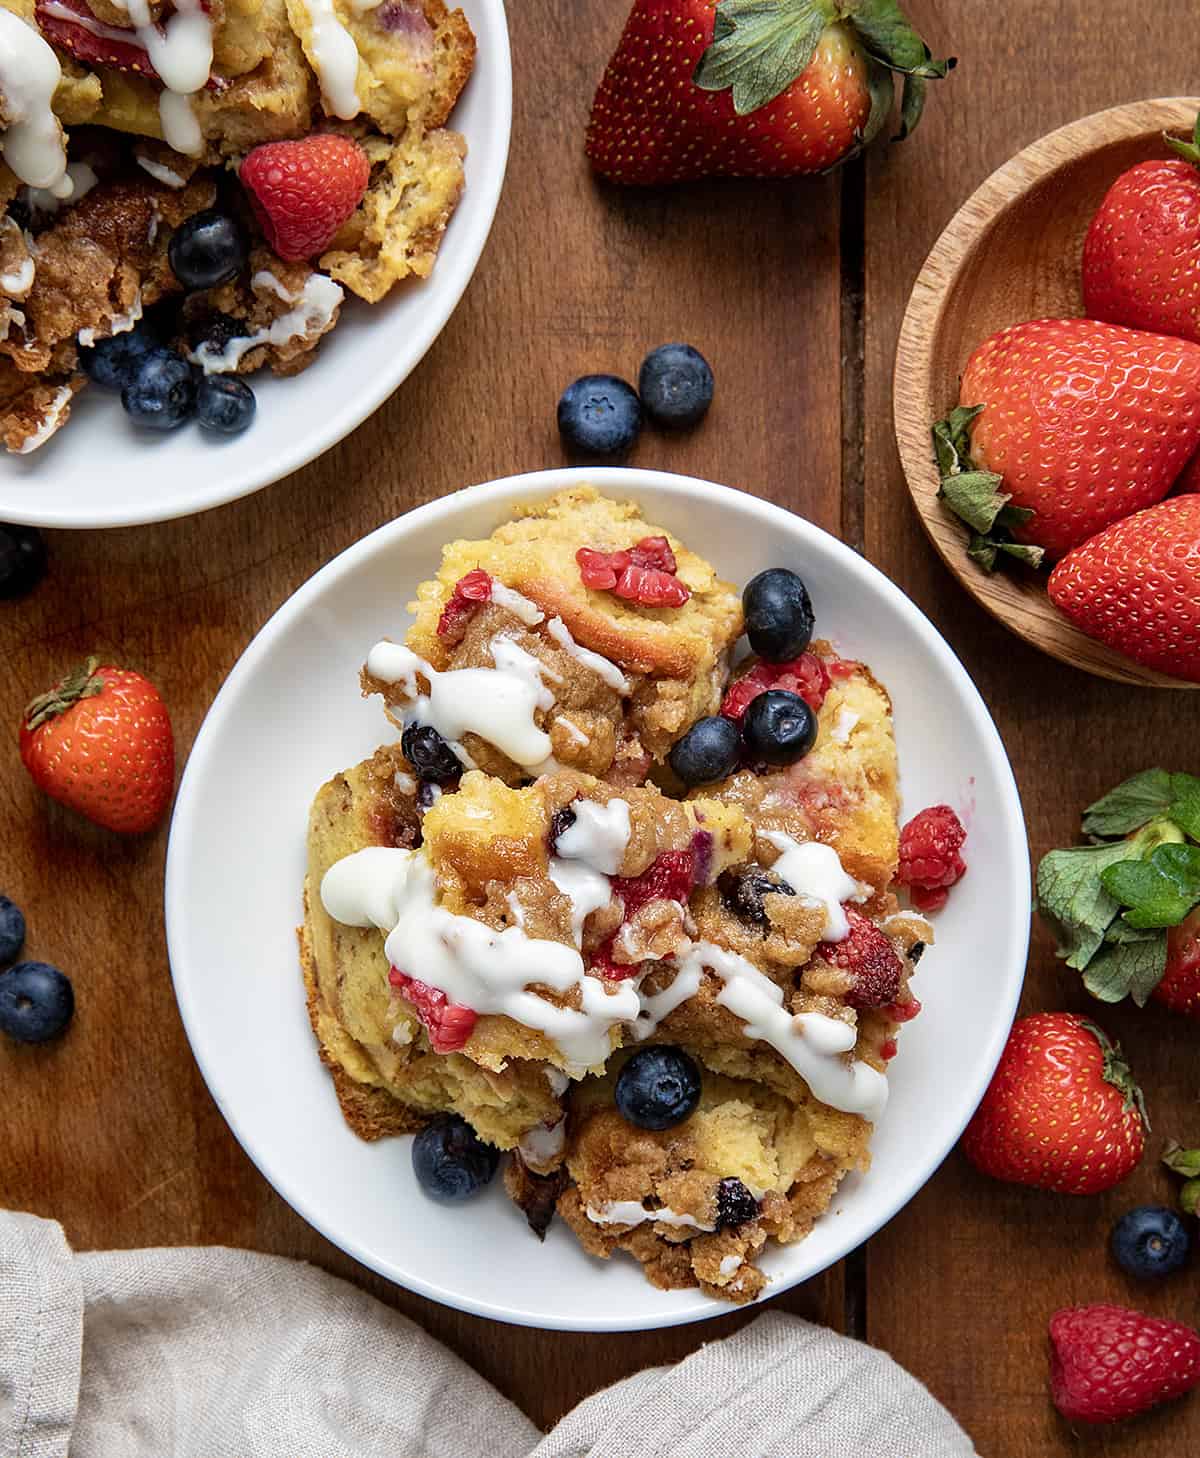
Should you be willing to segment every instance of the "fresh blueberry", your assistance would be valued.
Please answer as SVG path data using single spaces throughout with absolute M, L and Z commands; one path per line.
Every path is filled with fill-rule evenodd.
M 252 388 L 243 380 L 236 376 L 220 374 L 202 376 L 197 393 L 196 417 L 200 426 L 216 433 L 231 435 L 244 431 L 253 421 L 256 409 L 256 399 Z
M 26 932 L 26 924 L 22 911 L 7 897 L 0 893 L 0 965 L 6 965 L 14 961 L 19 954 L 24 943 Z
M 45 576 L 47 558 L 44 540 L 36 528 L 16 524 L 0 523 L 0 599 L 15 599 L 31 591 Z
M 717 1230 L 736 1227 L 756 1218 L 760 1212 L 758 1202 L 745 1184 L 739 1179 L 731 1177 L 722 1180 L 717 1187 Z
M 752 578 L 743 591 L 743 604 L 747 636 L 753 651 L 769 662 L 784 662 L 795 658 L 808 648 L 814 629 L 814 614 L 808 591 L 799 576 L 787 569 L 776 568 L 764 571 Z
M 1130 1275 L 1139 1279 L 1157 1278 L 1174 1272 L 1184 1264 L 1188 1255 L 1189 1239 L 1183 1220 L 1174 1210 L 1159 1205 L 1134 1208 L 1118 1220 L 1113 1228 L 1111 1240 L 1113 1253 L 1118 1264 Z
M 588 375 L 574 381 L 563 393 L 558 404 L 557 421 L 561 438 L 570 451 L 595 456 L 615 456 L 627 453 L 637 441 L 642 426 L 642 408 L 636 392 L 626 381 L 611 375 Z
M 216 209 L 209 209 L 191 216 L 175 231 L 169 243 L 168 254 L 170 265 L 180 283 L 188 290 L 205 290 L 230 281 L 245 267 L 248 259 L 248 242 L 244 231 L 234 218 Z
M 646 356 L 639 373 L 638 390 L 646 414 L 659 425 L 678 428 L 693 426 L 702 419 L 712 402 L 714 390 L 714 377 L 707 360 L 692 346 L 680 343 L 662 345 Z
M 59 1037 L 71 1021 L 75 1004 L 72 986 L 68 978 L 57 968 L 41 962 L 23 962 L 0 974 L 0 1032 L 21 1043 L 41 1043 Z
M 767 928 L 769 923 L 765 907 L 765 897 L 769 894 L 795 896 L 794 888 L 775 873 L 755 864 L 733 868 L 722 873 L 717 883 L 721 899 L 728 909 L 741 920 Z
M 419 778 L 440 785 L 459 777 L 463 771 L 463 766 L 448 743 L 434 727 L 411 724 L 403 732 L 401 742 L 402 752 L 417 772 Z
M 458 1115 L 447 1114 L 436 1117 L 415 1136 L 412 1148 L 413 1167 L 419 1183 L 427 1195 L 442 1203 L 456 1203 L 468 1199 L 491 1181 L 498 1167 L 499 1150 L 481 1141 L 469 1124 Z
M 148 357 L 153 354 L 166 352 L 155 330 L 144 321 L 132 329 L 97 341 L 93 347 L 80 347 L 78 351 L 81 366 L 91 381 L 107 389 L 119 392 L 131 383 Z
M 805 700 L 797 694 L 784 690 L 768 690 L 753 698 L 745 713 L 742 726 L 742 734 L 748 758 L 776 766 L 789 765 L 805 756 L 816 742 L 818 727 L 817 718 Z
M 630 1124 L 646 1130 L 659 1131 L 674 1127 L 689 1117 L 697 1107 L 701 1092 L 701 1079 L 698 1067 L 686 1053 L 676 1047 L 657 1045 L 640 1049 L 632 1055 L 622 1068 L 616 1082 L 614 1096 L 617 1109 Z
M 141 427 L 164 431 L 174 429 L 184 424 L 195 413 L 197 390 L 195 375 L 190 365 L 172 353 L 166 351 L 148 355 L 132 381 L 122 391 L 122 405 L 133 422 Z
M 668 757 L 672 770 L 685 785 L 692 786 L 715 782 L 726 777 L 736 768 L 740 755 L 740 738 L 737 726 L 733 721 L 722 716 L 711 716 L 697 721 L 673 746 Z

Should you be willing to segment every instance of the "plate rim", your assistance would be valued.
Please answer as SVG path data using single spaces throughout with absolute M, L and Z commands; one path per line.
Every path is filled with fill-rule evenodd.
M 192 992 L 202 979 L 187 975 L 182 926 L 189 851 L 184 833 L 201 790 L 207 760 L 216 747 L 224 710 L 297 616 L 323 591 L 414 525 L 426 526 L 466 505 L 506 502 L 583 484 L 636 494 L 640 484 L 679 497 L 734 495 L 767 524 L 778 519 L 822 539 L 822 545 L 877 580 L 883 593 L 960 680 L 965 702 L 980 731 L 980 747 L 995 775 L 1004 805 L 1003 838 L 1016 878 L 1020 903 L 1013 910 L 1017 932 L 1004 1015 L 992 1028 L 952 1138 L 920 1160 L 920 1173 L 898 1194 L 890 1190 L 866 1234 L 837 1242 L 820 1266 L 795 1276 L 773 1275 L 768 1300 L 814 1278 L 871 1238 L 919 1193 L 953 1149 L 981 1099 L 1002 1054 L 1023 990 L 1032 916 L 1031 863 L 1023 810 L 1012 766 L 992 716 L 970 674 L 928 616 L 875 565 L 810 520 L 762 498 L 712 481 L 637 467 L 570 467 L 521 473 L 468 487 L 412 509 L 371 531 L 314 572 L 263 624 L 229 671 L 199 727 L 181 777 L 171 821 L 164 879 L 164 917 L 172 986 L 190 1049 L 207 1089 L 241 1148 L 273 1191 L 324 1238 L 372 1272 L 443 1306 L 492 1320 L 539 1329 L 597 1333 L 662 1329 L 730 1314 L 730 1304 L 705 1296 L 686 1295 L 677 1309 L 630 1320 L 619 1317 L 553 1317 L 448 1291 L 418 1274 L 387 1269 L 355 1240 L 341 1235 L 311 1213 L 306 1200 L 268 1172 L 269 1151 L 255 1147 L 244 1137 L 239 1119 L 211 1078 Z

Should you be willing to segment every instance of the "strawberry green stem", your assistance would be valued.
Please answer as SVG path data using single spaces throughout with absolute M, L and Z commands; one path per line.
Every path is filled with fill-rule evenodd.
M 1151 1127 L 1142 1092 L 1119 1045 L 1112 1042 L 1099 1026 L 1087 1019 L 1081 1019 L 1082 1025 L 1095 1036 L 1102 1052 L 1103 1060 L 1102 1077 L 1123 1095 L 1126 1110 L 1136 1108 L 1143 1124 L 1148 1131 Z
M 98 695 L 103 689 L 103 680 L 95 675 L 100 661 L 94 656 L 88 659 L 85 664 L 71 671 L 51 690 L 33 699 L 26 707 L 24 716 L 26 728 L 32 732 L 51 719 L 60 715 L 82 699 Z

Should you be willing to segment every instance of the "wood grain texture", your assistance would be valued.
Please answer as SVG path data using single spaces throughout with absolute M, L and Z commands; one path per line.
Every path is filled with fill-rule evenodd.
M 109 533 L 48 533 L 52 575 L 32 597 L 0 611 L 0 723 L 10 726 L 0 749 L 0 886 L 29 912 L 31 954 L 59 963 L 74 976 L 80 1010 L 70 1037 L 56 1049 L 0 1048 L 0 1204 L 57 1216 L 80 1248 L 215 1242 L 308 1258 L 377 1292 L 455 1348 L 540 1423 L 549 1424 L 588 1393 L 646 1365 L 672 1361 L 748 1319 L 748 1314 L 657 1334 L 591 1337 L 526 1331 L 451 1312 L 379 1281 L 312 1232 L 264 1183 L 227 1130 L 192 1061 L 170 990 L 161 914 L 165 832 L 126 844 L 81 823 L 35 795 L 16 760 L 15 729 L 23 702 L 88 650 L 142 669 L 160 685 L 173 715 L 181 766 L 207 706 L 250 637 L 281 602 L 332 556 L 402 511 L 467 484 L 564 463 L 553 408 L 565 383 L 588 371 L 634 375 L 646 350 L 674 338 L 694 342 L 714 364 L 718 398 L 702 429 L 679 437 L 647 431 L 635 455 L 638 464 L 710 477 L 771 497 L 837 533 L 841 528 L 839 379 L 839 179 L 800 186 L 700 185 L 668 193 L 628 193 L 592 184 L 581 146 L 592 89 L 624 21 L 621 7 L 594 0 L 519 0 L 509 7 L 515 63 L 515 120 L 508 180 L 489 246 L 462 304 L 419 370 L 372 420 L 320 461 L 256 496 L 189 520 Z M 784 1298 L 786 1308 L 838 1326 L 844 1309 L 840 1268 Z M 117 446 L 99 470 L 121 469 Z
M 1200 100 L 1175 98 L 1129 103 L 1076 121 L 1043 137 L 1006 162 L 968 198 L 938 239 L 917 278 L 901 328 L 894 377 L 893 410 L 900 455 L 919 518 L 944 562 L 983 607 L 1030 643 L 1066 663 L 1121 683 L 1188 689 L 1200 687 L 1144 667 L 1083 633 L 1056 610 L 1045 592 L 1045 574 L 1016 569 L 987 573 L 965 555 L 966 529 L 938 502 L 939 478 L 930 443 L 930 426 L 958 403 L 959 381 L 970 355 L 980 343 L 1001 328 L 1040 317 L 1074 317 L 1083 313 L 1079 262 L 1088 225 L 1114 178 L 1134 164 L 1168 155 L 1162 139 L 1164 131 L 1190 134 Z
M 962 658 L 995 716 L 1019 780 L 1034 857 L 1077 838 L 1080 808 L 1124 777 L 1153 762 L 1197 771 L 1197 715 L 1193 696 L 1118 685 L 1056 662 L 1013 636 L 967 595 L 939 560 L 912 511 L 890 421 L 894 351 L 909 289 L 935 240 L 962 200 L 1011 155 L 1054 128 L 1123 101 L 1190 91 L 1195 80 L 1179 39 L 1198 35 L 1192 0 L 1167 0 L 1126 32 L 1118 66 L 1111 41 L 1118 8 L 1069 0 L 1052 7 L 913 0 L 908 8 L 934 42 L 959 54 L 960 68 L 932 100 L 915 142 L 869 160 L 866 230 L 866 551 L 932 616 Z M 1107 1258 L 1106 1241 L 1113 1215 L 1142 1202 L 1169 1200 L 1172 1186 L 1155 1165 L 1166 1138 L 1200 1133 L 1197 1027 L 1157 1011 L 1102 1010 L 1100 1022 L 1123 1040 L 1145 1087 L 1154 1125 L 1143 1166 L 1125 1186 L 1099 1199 L 1071 1199 L 999 1185 L 976 1174 L 956 1151 L 919 1197 L 867 1246 L 867 1334 L 928 1384 L 968 1428 L 985 1458 L 1053 1458 L 1078 1453 L 1173 1458 L 1200 1448 L 1200 1408 L 1193 1402 L 1166 1409 L 1129 1429 L 1084 1441 L 1059 1420 L 1046 1399 L 1046 1321 L 1059 1306 L 1111 1299 L 1196 1323 L 1196 1276 L 1149 1291 L 1126 1280 Z M 1035 932 L 1022 1010 L 1095 1009 L 1039 925 Z
M 394 515 L 464 484 L 562 462 L 552 411 L 562 385 L 585 370 L 635 371 L 645 349 L 674 337 L 696 342 L 717 369 L 718 397 L 707 423 L 692 436 L 645 435 L 636 461 L 726 481 L 783 503 L 859 544 L 932 615 L 978 680 L 1012 752 L 1036 853 L 1074 836 L 1080 806 L 1150 757 L 1198 769 L 1186 696 L 1119 688 L 1054 664 L 1004 631 L 966 596 L 933 554 L 910 506 L 889 423 L 892 358 L 903 309 L 923 257 L 961 199 L 1014 151 L 1062 122 L 1125 99 L 1188 89 L 1196 29 L 1191 0 L 1168 0 L 1130 26 L 1114 0 L 1061 0 L 1056 7 L 911 0 L 910 8 L 936 47 L 959 50 L 962 69 L 934 95 L 916 139 L 870 160 L 866 180 L 865 408 L 856 281 L 862 244 L 861 171 L 802 185 L 723 184 L 636 195 L 592 185 L 580 149 L 590 92 L 621 27 L 625 6 L 606 0 L 513 0 L 517 108 L 509 179 L 490 245 L 463 303 L 419 371 L 368 424 L 321 461 L 257 496 L 189 521 L 105 534 L 49 533 L 52 576 L 29 600 L 0 610 L 0 721 L 14 728 L 26 697 L 91 649 L 144 670 L 161 685 L 173 713 L 181 761 L 222 678 L 268 614 L 331 556 Z M 29 911 L 32 953 L 68 967 L 79 991 L 78 1022 L 59 1048 L 0 1048 L 0 1203 L 58 1217 L 80 1248 L 217 1241 L 310 1259 L 378 1294 L 446 1341 L 543 1425 L 604 1384 L 648 1364 L 675 1360 L 755 1314 L 654 1334 L 585 1337 L 514 1329 L 439 1308 L 373 1277 L 310 1230 L 265 1184 L 232 1138 L 191 1060 L 170 989 L 160 911 L 165 834 L 123 844 L 39 799 L 20 771 L 11 734 L 0 754 L 0 885 Z M 866 1331 L 945 1399 L 987 1458 L 1054 1458 L 1077 1450 L 1044 1399 L 1043 1321 L 1056 1304 L 1111 1295 L 1195 1319 L 1195 1281 L 1143 1298 L 1107 1268 L 1102 1245 L 1112 1210 L 1167 1191 L 1150 1164 L 1112 1200 L 1072 1202 L 984 1183 L 954 1155 L 926 1192 L 866 1248 Z M 1167 1135 L 1200 1135 L 1194 1029 L 1119 1012 L 1104 1020 L 1125 1036 L 1157 1117 L 1152 1154 Z M 1174 1458 L 1200 1444 L 1200 1407 L 1193 1400 L 1094 1450 Z M 778 1303 L 838 1327 L 862 1294 L 838 1268 Z M 1038 934 L 1026 1007 L 1084 1004 Z

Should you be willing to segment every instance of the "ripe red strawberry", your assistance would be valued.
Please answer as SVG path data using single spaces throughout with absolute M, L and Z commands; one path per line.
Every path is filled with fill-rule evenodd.
M 1200 595 L 1200 494 L 1187 494 L 1164 501 L 1113 524 L 1070 552 L 1055 568 L 1047 583 L 1052 602 L 1081 630 L 1145 666 L 1187 680 L 1200 682 Z
M 1049 1332 L 1051 1347 L 1051 1389 L 1054 1405 L 1069 1422 L 1110 1423 L 1139 1415 L 1160 1404 L 1178 1398 L 1200 1384 L 1200 1334 L 1179 1322 L 1147 1316 L 1128 1308 L 1100 1304 L 1060 1310 L 1051 1318 Z
M 266 143 L 253 148 L 242 164 L 239 175 L 269 246 L 284 261 L 305 261 L 325 249 L 362 200 L 369 182 L 370 163 L 363 149 L 350 138 L 334 134 L 314 134 L 299 140 Z
M 1167 964 L 1163 976 L 1150 995 L 1172 1011 L 1200 1020 L 1200 905 L 1183 922 L 1169 930 L 1167 937 Z
M 859 0 L 853 7 L 824 0 L 780 0 L 772 7 L 755 0 L 637 0 L 597 90 L 587 132 L 586 154 L 599 175 L 618 183 L 650 185 L 714 175 L 783 176 L 821 172 L 856 153 L 878 133 L 892 111 L 893 72 L 905 75 L 901 136 L 915 128 L 922 109 L 926 79 L 943 77 L 955 62 L 936 60 L 891 0 Z
M 607 551 L 584 547 L 576 552 L 582 584 L 592 590 L 607 590 L 622 599 L 653 607 L 680 607 L 690 599 L 690 589 L 675 575 L 677 568 L 676 557 L 666 537 L 644 537 L 631 548 Z
M 1121 174 L 1109 190 L 1089 226 L 1084 245 L 1082 270 L 1085 311 L 1093 318 L 1200 342 L 1200 170 L 1200 117 L 1192 142 L 1167 137 L 1166 142 L 1180 154 L 1177 159 L 1144 161 Z
M 85 66 L 102 65 L 113 69 L 136 74 L 157 82 L 159 77 L 156 67 L 133 29 L 99 23 L 85 0 L 52 0 L 36 0 L 35 17 L 38 27 L 48 41 Z M 210 75 L 207 89 L 218 90 L 224 83 L 218 77 Z
M 996 473 L 1012 507 L 1033 512 L 1032 517 L 1011 527 L 1013 536 L 1059 557 L 1117 520 L 1163 499 L 1200 442 L 1200 345 L 1086 320 L 1041 319 L 1007 328 L 990 337 L 972 354 L 963 375 L 959 398 L 963 407 L 983 406 L 970 426 L 970 456 L 976 471 Z
M 55 688 L 33 700 L 24 711 L 19 738 L 20 756 L 36 785 L 45 793 L 108 829 L 125 833 L 146 832 L 159 822 L 170 801 L 174 776 L 174 746 L 170 720 L 158 691 L 141 674 L 111 666 L 100 666 L 93 657 L 84 666 L 67 675 Z
M 1181 473 L 1173 488 L 1173 494 L 1200 493 L 1200 452 L 1197 452 Z
M 1142 1094 L 1120 1052 L 1093 1023 L 1072 1013 L 1039 1013 L 1016 1022 L 987 1093 L 963 1136 L 963 1150 L 979 1170 L 995 1178 L 1069 1194 L 1093 1194 L 1113 1187 L 1128 1176 L 1140 1160 L 1144 1146 Z

